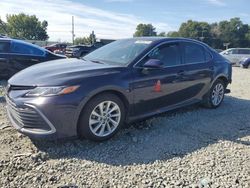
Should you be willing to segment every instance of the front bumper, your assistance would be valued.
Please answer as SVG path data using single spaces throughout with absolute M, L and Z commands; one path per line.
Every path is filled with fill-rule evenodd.
M 14 128 L 16 128 L 19 132 L 32 138 L 39 138 L 54 139 L 72 137 L 77 136 L 77 117 L 76 119 L 77 106 L 76 106 L 62 102 L 66 100 L 59 97 L 49 98 L 38 98 L 34 99 L 21 97 L 13 98 L 6 96 L 7 106 L 7 112 L 10 120 Z M 67 101 L 70 103 L 72 101 Z
M 7 110 L 8 116 L 13 126 L 20 132 L 29 136 L 37 135 L 35 136 L 40 137 L 41 137 L 53 135 L 56 131 L 55 127 L 53 125 L 44 115 L 41 111 L 34 106 L 29 104 L 24 104 L 23 106 L 19 106 L 19 107 L 7 97 L 6 96 L 7 104 Z

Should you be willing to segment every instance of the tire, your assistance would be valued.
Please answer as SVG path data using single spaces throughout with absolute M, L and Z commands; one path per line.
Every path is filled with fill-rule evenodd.
M 244 69 L 247 69 L 248 67 L 248 65 L 245 65 L 241 64 L 240 67 Z
M 122 126 L 124 122 L 126 112 L 125 111 L 124 105 L 120 98 L 113 94 L 109 93 L 105 93 L 97 96 L 92 99 L 87 103 L 82 112 L 80 116 L 80 119 L 78 123 L 78 133 L 80 137 L 84 137 L 90 140 L 95 141 L 103 141 L 109 139 L 115 135 Z
M 203 106 L 214 109 L 219 107 L 223 101 L 225 93 L 226 88 L 225 84 L 226 86 L 225 82 L 220 79 L 219 79 L 217 80 L 216 80 L 208 93 L 205 97 L 203 101 Z M 217 99 L 216 101 L 216 96 L 219 97 Z

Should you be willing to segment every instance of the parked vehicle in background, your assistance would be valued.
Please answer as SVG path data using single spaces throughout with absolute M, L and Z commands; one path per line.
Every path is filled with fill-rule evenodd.
M 244 58 L 249 58 L 250 56 L 250 48 L 232 48 L 227 50 L 226 50 L 220 53 L 223 56 L 227 59 L 234 65 L 238 66 L 240 65 L 239 62 Z
M 243 58 L 239 63 L 239 65 L 243 68 L 249 68 L 250 66 L 250 57 L 248 58 Z
M 9 117 L 14 127 L 22 133 L 32 137 L 44 137 L 57 138 L 79 136 L 98 141 L 105 140 L 112 137 L 124 124 L 160 113 L 196 103 L 201 103 L 207 107 L 212 108 L 218 108 L 224 99 L 224 94 L 231 91 L 226 89 L 232 78 L 232 67 L 230 62 L 204 43 L 190 39 L 174 38 L 143 37 L 139 38 L 125 39 L 116 41 L 96 50 L 80 59 L 67 59 L 54 62 L 43 63 L 24 70 L 14 76 L 8 81 L 7 100 Z
M 85 55 L 91 51 L 95 50 L 93 49 L 92 49 L 90 45 L 72 45 L 74 46 L 69 46 L 66 48 L 65 55 L 70 58 L 77 58 L 81 57 Z
M 66 50 L 65 55 L 68 57 L 73 58 L 77 58 L 82 57 L 95 50 L 107 44 L 103 43 L 104 42 L 97 42 L 92 45 L 75 45 L 67 47 Z
M 57 55 L 45 49 L 35 45 L 19 40 L 7 38 L 0 38 L 0 77 L 5 79 L 9 78 L 13 75 L 21 70 L 26 68 L 32 65 L 38 64 L 38 63 L 47 61 L 52 60 L 65 58 L 65 56 L 59 55 Z
M 44 46 L 44 48 L 52 52 L 57 51 L 64 52 L 64 54 L 67 46 L 67 44 L 63 43 L 55 43 L 57 44 L 53 44 L 48 46 Z
M 224 51 L 225 50 L 219 49 L 214 49 L 219 53 L 220 53 Z

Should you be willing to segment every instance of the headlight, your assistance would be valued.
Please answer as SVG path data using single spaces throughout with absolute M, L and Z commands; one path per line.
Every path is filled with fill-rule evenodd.
M 58 86 L 54 87 L 37 87 L 34 89 L 25 94 L 25 96 L 30 97 L 39 97 L 43 96 L 44 97 L 49 96 L 62 95 L 71 93 L 77 90 L 80 86 Z

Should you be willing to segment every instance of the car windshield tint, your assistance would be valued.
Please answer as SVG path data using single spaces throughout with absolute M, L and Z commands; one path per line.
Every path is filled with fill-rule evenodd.
M 115 64 L 124 65 L 128 64 L 133 60 L 145 49 L 149 46 L 152 41 L 147 40 L 131 39 L 122 39 L 124 40 L 119 40 L 111 43 L 101 48 L 100 48 L 89 54 L 84 57 L 85 60 L 94 61 L 98 61 L 110 64 Z

